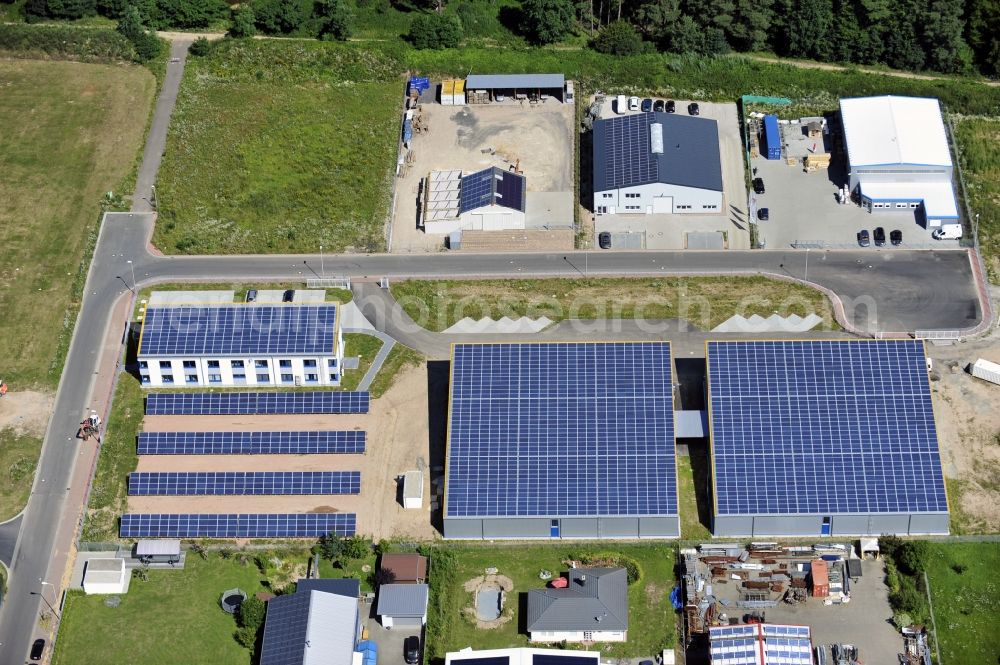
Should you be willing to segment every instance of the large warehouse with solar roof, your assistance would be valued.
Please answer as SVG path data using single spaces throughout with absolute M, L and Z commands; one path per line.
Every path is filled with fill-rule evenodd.
M 150 306 L 146 311 L 141 330 L 137 355 L 141 380 L 144 386 L 249 386 L 340 385 L 342 369 L 343 344 L 337 303 L 320 304 L 159 306 Z
M 715 499 L 713 533 L 717 536 L 814 536 L 947 534 L 949 529 L 949 516 L 923 343 L 917 340 L 856 340 L 848 341 L 723 341 L 707 342 L 708 387 L 712 468 Z
M 723 206 L 723 186 L 718 126 L 716 120 L 665 113 L 641 113 L 597 120 L 593 127 L 593 176 L 594 208 L 595 214 L 720 213 Z
M 451 372 L 443 536 L 450 539 L 679 537 L 673 410 L 673 391 L 670 346 L 667 342 L 619 343 L 459 344 L 453 347 Z

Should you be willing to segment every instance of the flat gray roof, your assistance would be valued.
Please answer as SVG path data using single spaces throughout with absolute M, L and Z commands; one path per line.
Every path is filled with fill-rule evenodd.
M 426 613 L 429 588 L 427 584 L 384 584 L 379 587 L 379 595 L 377 609 L 377 614 L 381 616 L 400 617 L 423 617 Z
M 564 74 L 483 74 L 481 75 L 469 75 L 466 80 L 466 90 L 485 89 L 551 89 L 564 87 L 565 79 Z

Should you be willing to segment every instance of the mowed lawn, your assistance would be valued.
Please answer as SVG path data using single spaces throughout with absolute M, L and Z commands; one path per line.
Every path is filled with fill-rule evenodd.
M 222 559 L 217 552 L 209 552 L 206 560 L 189 551 L 184 570 L 148 570 L 148 582 L 132 578 L 128 593 L 120 596 L 120 604 L 117 608 L 105 605 L 106 595 L 85 596 L 80 592 L 70 594 L 64 609 L 53 663 L 60 665 L 104 665 L 108 663 L 142 663 L 146 665 L 175 665 L 179 663 L 210 663 L 214 665 L 245 665 L 250 662 L 250 652 L 235 641 L 233 634 L 237 628 L 234 618 L 221 609 L 219 602 L 222 592 L 235 587 L 251 594 L 264 590 L 264 576 L 251 559 L 244 565 L 233 559 Z M 293 559 L 304 564 L 306 557 L 304 553 Z M 272 554 L 253 552 L 267 557 Z
M 481 546 L 450 546 L 455 565 L 442 576 L 439 561 L 436 578 L 432 553 L 432 606 L 428 611 L 427 660 L 444 659 L 445 653 L 471 646 L 476 649 L 528 646 L 527 634 L 518 631 L 524 629 L 526 594 L 529 589 L 542 587 L 546 583 L 538 577 L 541 570 L 547 570 L 558 576 L 567 570 L 566 560 L 596 555 L 617 554 L 626 556 L 637 562 L 642 571 L 642 579 L 629 586 L 629 621 L 628 642 L 599 645 L 601 652 L 612 660 L 623 657 L 650 657 L 675 643 L 675 615 L 669 600 L 669 594 L 674 585 L 674 545 L 666 543 L 637 545 L 622 543 L 560 544 L 491 544 Z M 513 608 L 513 615 L 507 623 L 492 629 L 478 629 L 467 608 L 474 608 L 473 594 L 464 590 L 463 585 L 493 567 L 512 580 L 514 587 L 507 597 L 507 608 Z
M 943 663 L 961 663 L 965 665 L 994 665 L 1000 661 L 1000 633 L 997 629 L 996 609 L 1000 604 L 1000 580 L 996 577 L 1000 566 L 1000 544 L 993 542 L 976 543 L 933 543 L 927 572 Z
M 221 43 L 208 57 L 189 57 L 156 189 L 160 214 L 153 242 L 167 254 L 206 254 L 319 252 L 374 251 L 385 249 L 384 227 L 388 214 L 402 109 L 402 80 L 388 75 L 381 63 L 374 73 L 354 67 L 316 67 L 317 59 L 334 56 L 352 59 L 366 57 L 363 51 L 324 43 Z
M 149 70 L 135 66 L 119 66 L 50 61 L 0 60 L 0 257 L 0 375 L 14 391 L 28 387 L 54 389 L 59 379 L 87 269 L 83 254 L 92 246 L 99 223 L 101 198 L 108 190 L 115 190 L 133 169 L 139 153 L 155 90 L 155 79 Z

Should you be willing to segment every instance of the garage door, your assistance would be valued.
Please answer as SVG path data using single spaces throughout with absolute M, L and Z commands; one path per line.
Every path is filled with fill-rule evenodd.
M 482 230 L 488 231 L 493 230 L 502 230 L 511 228 L 513 215 L 509 214 L 486 214 L 481 216 L 483 220 Z
M 420 617 L 411 618 L 409 617 L 393 617 L 393 628 L 420 628 L 422 625 L 422 621 Z
M 673 197 L 655 197 L 653 200 L 653 213 L 673 213 Z

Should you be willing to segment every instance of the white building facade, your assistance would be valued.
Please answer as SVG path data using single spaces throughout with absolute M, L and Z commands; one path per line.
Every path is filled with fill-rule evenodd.
M 326 303 L 318 305 L 237 305 L 182 307 L 150 307 L 145 314 L 137 356 L 142 385 L 149 387 L 332 386 L 339 385 L 342 377 L 343 343 L 337 303 Z
M 663 113 L 640 113 L 595 121 L 593 132 L 593 163 L 594 210 L 597 215 L 646 214 L 719 214 L 723 208 L 723 186 L 717 122 L 710 119 Z
M 849 188 L 859 199 L 863 208 L 870 212 L 905 212 L 916 215 L 919 222 L 930 228 L 959 223 L 958 209 L 953 186 L 953 164 L 939 103 L 936 99 L 889 96 L 841 99 L 841 116 L 849 165 Z

